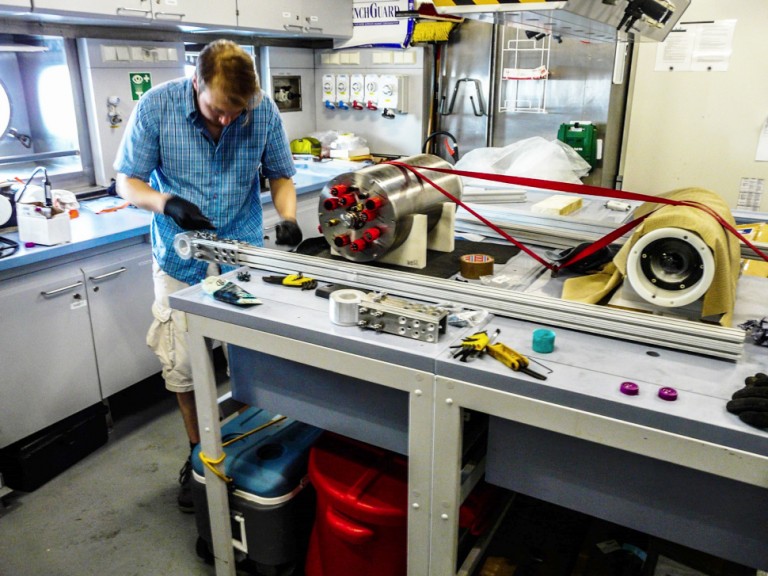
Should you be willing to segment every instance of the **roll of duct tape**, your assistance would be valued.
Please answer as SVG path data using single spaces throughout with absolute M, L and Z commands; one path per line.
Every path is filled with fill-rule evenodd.
M 332 292 L 329 297 L 329 313 L 331 321 L 335 324 L 343 326 L 352 326 L 357 324 L 358 320 L 358 307 L 364 295 L 363 291 L 352 289 L 343 289 Z
M 467 279 L 476 279 L 482 276 L 492 275 L 494 268 L 494 260 L 491 256 L 483 254 L 468 254 L 460 257 L 460 272 L 461 276 Z

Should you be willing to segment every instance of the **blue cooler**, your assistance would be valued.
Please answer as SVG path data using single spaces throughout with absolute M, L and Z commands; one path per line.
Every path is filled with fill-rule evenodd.
M 314 516 L 315 494 L 307 479 L 309 449 L 322 433 L 321 429 L 287 418 L 226 446 L 225 474 L 232 478 L 229 500 L 233 540 L 237 560 L 242 564 L 250 565 L 265 576 L 280 576 L 292 574 L 294 569 L 303 565 Z M 197 553 L 208 561 L 212 560 L 211 531 L 205 488 L 204 465 L 199 457 L 200 449 L 199 445 L 193 452 L 192 489 L 198 533 Z M 259 408 L 249 408 L 222 427 L 222 442 L 227 441 L 258 428 L 272 420 L 275 416 Z

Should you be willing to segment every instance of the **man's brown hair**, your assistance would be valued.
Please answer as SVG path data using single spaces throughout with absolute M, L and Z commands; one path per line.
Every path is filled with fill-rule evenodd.
M 236 43 L 229 40 L 220 39 L 212 42 L 205 46 L 199 54 L 195 72 L 199 91 L 203 91 L 207 88 L 216 88 L 223 94 L 234 107 L 250 108 L 258 104 L 261 91 L 258 77 L 256 73 L 252 57 Z

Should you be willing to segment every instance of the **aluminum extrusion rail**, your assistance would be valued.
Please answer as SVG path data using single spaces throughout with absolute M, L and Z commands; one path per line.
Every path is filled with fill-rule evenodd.
M 743 243 L 741 243 L 740 246 L 741 254 L 742 258 L 757 260 L 761 259 L 750 247 Z M 766 253 L 768 253 L 768 242 L 752 242 L 757 248 Z
M 184 257 L 232 265 L 246 265 L 253 268 L 288 273 L 301 272 L 318 280 L 353 284 L 360 287 L 415 299 L 453 302 L 471 308 L 483 308 L 496 315 L 571 329 L 579 331 L 735 361 L 743 354 L 745 335 L 742 330 L 606 307 L 517 292 L 478 284 L 469 284 L 355 263 L 321 258 L 253 246 L 248 244 L 212 238 L 207 234 L 186 235 L 182 242 L 177 236 L 177 249 Z
M 484 205 L 471 204 L 472 208 L 503 230 L 521 241 L 551 248 L 564 248 L 573 247 L 583 242 L 595 242 L 615 229 L 615 226 L 609 226 L 592 222 L 588 224 L 551 217 L 532 214 L 514 214 L 507 212 L 490 209 Z M 455 227 L 457 231 L 470 232 L 490 237 L 503 238 L 500 234 L 483 224 L 463 209 L 458 209 L 456 216 L 456 222 Z

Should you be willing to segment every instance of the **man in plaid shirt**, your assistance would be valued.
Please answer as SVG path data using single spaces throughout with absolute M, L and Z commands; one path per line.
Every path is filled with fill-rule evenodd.
M 116 185 L 118 194 L 138 207 L 154 212 L 151 227 L 155 297 L 153 308 L 154 320 L 146 340 L 161 360 L 166 388 L 176 394 L 191 448 L 200 441 L 188 350 L 184 315 L 168 307 L 168 295 L 182 288 L 201 282 L 210 271 L 207 262 L 180 259 L 173 249 L 174 236 L 185 230 L 214 229 L 218 237 L 235 239 L 259 246 L 263 244 L 263 213 L 260 198 L 259 170 L 269 180 L 272 202 L 282 220 L 276 229 L 276 243 L 296 245 L 303 239 L 296 221 L 296 192 L 292 180 L 295 170 L 286 134 L 276 104 L 262 93 L 251 56 L 232 41 L 218 40 L 206 46 L 199 55 L 194 76 L 164 83 L 148 91 L 139 101 L 129 121 L 114 166 L 118 173 Z M 180 473 L 179 506 L 186 511 L 193 511 L 190 486 L 191 468 L 189 458 Z

